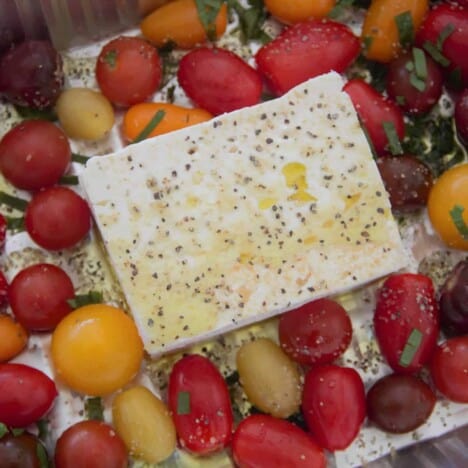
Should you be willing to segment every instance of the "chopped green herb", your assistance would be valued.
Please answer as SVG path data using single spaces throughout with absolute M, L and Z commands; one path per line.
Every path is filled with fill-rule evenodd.
M 147 125 L 133 141 L 132 143 L 136 143 L 141 141 L 147 138 L 157 126 L 161 122 L 165 115 L 165 111 L 161 110 L 158 110 Z
M 75 297 L 66 301 L 71 308 L 76 309 L 86 305 L 102 303 L 103 299 L 102 292 L 93 290 L 92 290 L 87 293 L 79 295 L 75 295 Z
M 413 43 L 414 37 L 414 30 L 412 16 L 410 11 L 406 11 L 401 13 L 394 18 L 398 31 L 400 44 L 405 48 L 409 47 Z
M 7 426 L 3 423 L 0 422 L 0 438 L 1 438 L 6 434 L 9 432 Z
M 437 39 L 436 48 L 437 46 L 438 50 L 442 51 L 443 46 L 446 39 L 454 32 L 456 28 L 455 27 L 452 23 L 448 23 L 441 31 Z
M 87 156 L 75 153 L 72 153 L 71 158 L 73 162 L 76 162 L 82 164 L 86 164 L 89 159 L 89 157 Z
M 419 329 L 414 328 L 411 332 L 403 349 L 402 353 L 400 357 L 399 364 L 404 367 L 408 367 L 411 363 L 422 341 L 423 334 Z
M 426 89 L 426 85 L 425 81 L 419 78 L 415 73 L 411 73 L 409 79 L 411 85 L 419 91 L 422 92 Z
M 177 414 L 180 415 L 185 415 L 190 414 L 191 410 L 190 399 L 190 393 L 186 391 L 181 391 L 178 393 L 177 400 Z
M 108 67 L 114 68 L 116 67 L 117 57 L 117 52 L 114 48 L 113 50 L 109 50 L 103 57 L 103 60 L 110 66 Z
M 397 97 L 396 95 L 396 100 L 397 104 L 401 106 L 405 105 L 406 101 L 405 97 L 400 95 L 398 95 Z
M 397 155 L 403 153 L 403 149 L 399 138 L 394 125 L 392 121 L 386 121 L 382 123 L 383 128 L 388 140 L 388 146 L 390 151 L 392 155 Z
M 245 41 L 252 40 L 259 40 L 263 43 L 267 43 L 273 39 L 263 30 L 263 28 L 265 21 L 268 15 L 264 5 L 263 0 L 250 0 L 249 3 L 250 6 L 246 8 L 242 6 L 238 0 L 229 0 L 229 7 L 236 12 L 239 18 L 239 22 L 243 40 Z
M 79 185 L 79 180 L 78 176 L 74 175 L 64 175 L 59 179 L 59 183 L 65 185 Z
M 15 109 L 22 118 L 26 120 L 33 119 L 39 120 L 56 121 L 58 117 L 52 108 L 42 109 L 35 109 L 28 107 L 21 106 L 15 105 Z
M 339 0 L 328 14 L 327 16 L 330 18 L 334 19 L 338 18 L 345 12 L 347 8 L 351 7 L 354 4 L 355 0 Z
M 44 441 L 47 438 L 48 434 L 48 427 L 49 421 L 46 419 L 41 419 L 36 422 L 36 425 L 38 429 L 38 438 Z
M 452 220 L 459 233 L 463 238 L 464 240 L 468 240 L 468 226 L 465 222 L 463 218 L 464 207 L 459 205 L 455 205 L 450 211 L 449 213 Z
M 42 468 L 49 468 L 49 462 L 47 453 L 42 443 L 38 442 L 36 448 L 36 454 L 39 461 L 39 467 Z
M 2 204 L 19 211 L 25 211 L 27 207 L 28 203 L 28 201 L 6 193 L 2 191 L 0 191 L 0 204 Z
M 414 71 L 415 67 L 414 63 L 412 62 L 414 61 L 410 61 L 406 63 L 405 68 L 407 71 L 412 72 Z
M 104 419 L 103 414 L 104 410 L 101 397 L 90 397 L 85 400 L 85 405 L 86 416 L 88 420 L 94 420 L 103 421 Z
M 215 22 L 219 12 L 224 2 L 223 0 L 195 0 L 197 8 L 198 16 L 207 34 L 208 38 L 213 42 L 216 38 L 216 27 Z
M 369 50 L 371 46 L 373 41 L 373 37 L 369 36 L 364 36 L 362 39 L 363 43 L 363 47 L 364 51 L 365 51 Z
M 425 41 L 423 44 L 423 47 L 435 61 L 441 65 L 441 66 L 446 67 L 451 63 L 434 44 L 429 41 Z
M 25 228 L 24 221 L 25 221 L 24 217 L 13 217 L 5 216 L 5 219 L 7 223 L 7 229 L 11 231 L 23 231 Z
M 423 50 L 417 47 L 413 48 L 413 56 L 416 76 L 421 79 L 426 81 L 427 75 L 427 63 L 425 54 Z
M 21 428 L 13 428 L 12 427 L 11 432 L 15 437 L 22 435 L 25 431 L 25 429 Z

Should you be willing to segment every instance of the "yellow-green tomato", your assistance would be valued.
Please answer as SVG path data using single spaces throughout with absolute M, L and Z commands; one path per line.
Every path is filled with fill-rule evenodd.
M 135 386 L 118 394 L 113 401 L 112 410 L 113 425 L 116 431 L 123 440 L 131 455 L 150 463 L 158 463 L 169 457 L 173 452 L 176 446 L 176 430 L 169 411 L 164 403 L 145 387 L 141 386 Z
M 296 365 L 281 349 L 276 343 L 269 339 L 262 338 L 244 344 L 239 350 L 236 357 L 237 368 L 242 386 L 250 402 L 262 411 L 280 418 L 286 418 L 298 411 L 301 399 L 302 386 L 299 372 Z
M 85 88 L 71 88 L 62 92 L 56 104 L 56 111 L 60 124 L 67 135 L 72 138 L 94 141 L 101 139 L 107 135 L 113 126 L 115 119 L 113 107 L 108 99 L 99 92 Z

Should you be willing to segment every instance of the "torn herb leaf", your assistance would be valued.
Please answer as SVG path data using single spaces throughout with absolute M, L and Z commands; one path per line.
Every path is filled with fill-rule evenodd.
M 403 48 L 407 48 L 413 43 L 414 39 L 414 30 L 412 16 L 410 11 L 405 11 L 394 17 L 395 22 L 397 26 L 399 38 L 399 41 Z
M 76 309 L 83 306 L 93 304 L 102 303 L 103 299 L 102 292 L 93 290 L 92 290 L 85 294 L 77 295 L 74 298 L 67 300 L 68 305 L 73 309 Z
M 198 16 L 206 32 L 207 36 L 210 41 L 216 40 L 216 19 L 221 8 L 224 2 L 223 0 L 195 0 L 197 8 Z
M 236 12 L 239 18 L 239 23 L 242 34 L 242 37 L 245 42 L 249 40 L 259 40 L 263 43 L 267 43 L 273 39 L 264 32 L 263 27 L 268 14 L 265 8 L 262 0 L 250 0 L 249 3 L 250 6 L 246 8 L 241 5 L 238 0 L 229 0 L 229 7 Z

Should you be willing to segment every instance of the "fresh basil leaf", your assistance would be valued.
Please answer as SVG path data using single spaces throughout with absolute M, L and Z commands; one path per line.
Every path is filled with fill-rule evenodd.
M 242 6 L 238 0 L 229 0 L 229 7 L 236 12 L 239 18 L 239 22 L 242 35 L 244 41 L 253 40 L 259 40 L 263 43 L 267 43 L 273 39 L 262 29 L 268 14 L 265 8 L 262 0 L 250 0 L 249 4 L 250 6 L 246 8 Z
M 215 22 L 219 12 L 224 2 L 223 0 L 195 0 L 197 8 L 198 16 L 207 34 L 208 39 L 212 41 L 216 40 L 216 26 Z

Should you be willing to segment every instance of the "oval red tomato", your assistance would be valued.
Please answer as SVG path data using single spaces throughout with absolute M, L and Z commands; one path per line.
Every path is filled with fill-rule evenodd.
M 7 364 L 0 364 L 0 421 L 8 426 L 15 427 L 25 427 L 35 422 L 44 416 L 51 407 L 58 393 L 54 383 L 46 374 L 32 367 L 21 364 L 5 363 Z
M 57 442 L 55 450 L 55 468 L 126 468 L 128 465 L 128 454 L 124 443 L 112 427 L 102 421 L 90 420 L 85 420 L 77 423 L 65 430 L 60 437 Z
M 174 365 L 170 375 L 168 389 L 168 404 L 172 414 L 181 446 L 198 454 L 206 454 L 220 449 L 227 445 L 231 438 L 233 422 L 232 410 L 228 388 L 222 376 L 216 367 L 205 357 L 198 355 L 189 355 L 181 359 Z
M 183 57 L 180 62 L 177 76 L 180 85 L 188 96 L 200 107 L 216 115 L 253 105 L 259 102 L 262 90 L 262 84 L 261 79 L 257 71 L 251 67 L 235 54 L 225 49 L 202 47 L 194 50 Z
M 382 353 L 390 366 L 395 372 L 406 373 L 413 373 L 421 369 L 424 364 L 429 361 L 436 344 L 439 330 L 439 311 L 432 281 L 429 277 L 420 274 L 404 273 L 390 276 L 384 283 L 378 294 L 374 318 L 374 325 L 376 337 Z
M 262 47 L 257 53 L 255 57 L 258 69 L 265 79 L 271 91 L 277 95 L 281 95 L 306 80 L 333 70 L 341 73 L 358 57 L 361 48 L 359 40 L 346 25 L 330 20 L 311 20 L 307 22 L 297 24 L 284 30 L 276 39 Z
M 354 369 L 332 365 L 314 367 L 306 374 L 303 393 L 302 407 L 304 418 L 308 427 L 320 445 L 330 451 L 342 450 L 349 446 L 356 437 L 365 418 L 366 412 L 366 399 L 364 385 L 360 376 Z
M 234 461 L 239 468 L 284 468 L 288 467 L 325 468 L 326 460 L 322 448 L 307 434 L 292 423 L 266 415 L 257 414 L 248 417 L 241 422 L 235 431 L 232 442 L 232 450 Z

